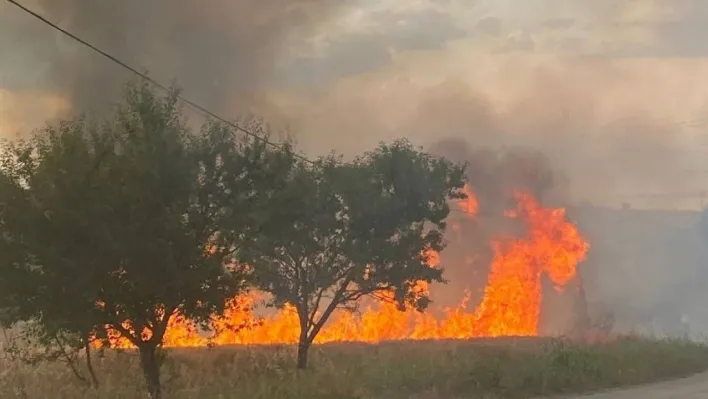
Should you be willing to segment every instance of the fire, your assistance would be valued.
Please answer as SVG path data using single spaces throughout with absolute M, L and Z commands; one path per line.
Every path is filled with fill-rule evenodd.
M 462 212 L 466 213 L 470 216 L 473 216 L 477 214 L 479 206 L 476 196 L 473 192 L 469 185 L 464 185 L 464 193 L 466 194 L 467 198 L 459 202 L 459 207 Z
M 430 313 L 402 312 L 391 301 L 380 301 L 366 307 L 358 313 L 344 312 L 336 313 L 316 338 L 315 343 L 355 341 L 372 343 L 390 340 L 421 339 L 464 339 L 482 337 L 538 335 L 542 296 L 541 281 L 543 275 L 549 276 L 559 290 L 575 279 L 577 264 L 584 259 L 589 247 L 574 224 L 566 220 L 565 210 L 560 208 L 544 208 L 530 193 L 516 193 L 517 208 L 505 216 L 517 220 L 527 229 L 523 238 L 496 238 L 491 243 L 494 253 L 487 284 L 481 300 L 474 310 L 467 310 L 472 295 L 465 294 L 457 307 L 443 310 L 442 316 L 436 317 Z M 173 317 L 165 337 L 164 345 L 170 347 L 197 347 L 210 345 L 277 344 L 297 342 L 299 327 L 297 315 L 292 307 L 287 307 L 269 316 L 258 318 L 251 309 L 257 294 L 248 294 L 233 300 L 226 316 L 212 322 L 213 334 L 207 337 L 181 315 Z M 465 187 L 468 198 L 458 202 L 458 209 L 472 218 L 478 211 L 477 198 L 469 187 Z M 435 268 L 440 262 L 440 254 L 428 253 L 429 265 Z M 114 337 L 113 346 L 130 347 L 128 341 Z M 421 283 L 414 288 L 421 292 L 428 292 L 429 286 Z
M 589 245 L 583 240 L 576 227 L 565 221 L 565 210 L 544 208 L 528 193 L 519 193 L 517 197 L 518 207 L 517 211 L 509 214 L 510 217 L 522 218 L 528 226 L 529 234 L 526 239 L 507 242 L 501 240 L 493 242 L 495 257 L 492 263 L 489 279 L 482 301 L 475 312 L 476 328 L 485 336 L 522 335 L 526 336 L 538 334 L 538 323 L 541 307 L 541 277 L 545 272 L 552 280 L 558 289 L 562 289 L 575 275 L 577 264 L 584 259 Z

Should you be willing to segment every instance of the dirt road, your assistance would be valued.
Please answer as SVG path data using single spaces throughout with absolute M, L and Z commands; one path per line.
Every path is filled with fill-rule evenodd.
M 687 378 L 660 383 L 652 384 L 634 388 L 612 391 L 577 397 L 574 399 L 700 399 L 708 399 L 708 373 L 702 373 Z

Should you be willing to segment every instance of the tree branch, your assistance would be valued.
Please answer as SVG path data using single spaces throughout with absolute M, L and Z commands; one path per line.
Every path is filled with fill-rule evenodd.
M 321 329 L 326 321 L 337 307 L 342 299 L 349 285 L 353 279 L 353 273 L 350 273 L 345 279 L 335 293 L 330 303 L 318 321 L 312 327 L 312 329 L 308 335 L 308 340 L 311 342 Z
M 166 307 L 165 314 L 162 319 L 157 322 L 153 330 L 152 335 L 150 342 L 156 345 L 156 346 L 161 344 L 168 325 L 171 318 L 175 313 L 177 307 Z
M 315 320 L 316 313 L 319 308 L 320 303 L 326 290 L 324 288 L 320 288 L 319 292 L 318 292 L 313 306 L 310 313 L 309 318 L 309 325 L 313 325 L 315 324 Z
M 75 365 L 75 359 L 68 354 L 65 349 L 65 344 L 60 337 L 60 333 L 57 332 L 52 335 L 52 337 L 55 341 L 59 349 L 59 354 L 64 357 L 65 362 L 69 367 L 76 378 L 83 383 L 87 385 L 90 385 L 89 381 L 79 372 Z
M 99 381 L 95 373 L 92 362 L 91 357 L 90 339 L 86 339 L 85 349 L 86 355 L 86 363 L 87 369 L 91 377 L 94 389 L 99 387 Z
M 143 344 L 142 340 L 132 334 L 129 330 L 124 327 L 119 323 L 110 323 L 110 327 L 120 333 L 122 337 L 126 338 L 130 343 L 139 348 Z

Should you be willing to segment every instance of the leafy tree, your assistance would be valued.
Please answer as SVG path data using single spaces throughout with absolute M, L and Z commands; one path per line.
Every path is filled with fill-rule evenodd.
M 443 235 L 449 210 L 448 199 L 465 198 L 463 167 L 419 151 L 405 141 L 397 141 L 391 144 L 385 144 L 349 163 L 332 156 L 311 164 L 293 158 L 292 167 L 288 177 L 269 199 L 273 215 L 259 225 L 259 232 L 239 253 L 241 261 L 252 266 L 254 279 L 258 288 L 271 294 L 273 306 L 291 305 L 297 310 L 300 326 L 297 367 L 306 368 L 309 347 L 335 309 L 354 305 L 361 297 L 391 295 L 403 310 L 410 307 L 421 310 L 427 306 L 429 297 L 413 289 L 418 281 L 442 281 L 442 269 L 427 266 L 431 252 L 444 249 Z
M 81 345 L 87 345 L 92 337 L 107 340 L 106 325 L 137 347 L 150 396 L 161 397 L 158 353 L 171 316 L 179 313 L 206 326 L 211 316 L 222 313 L 226 299 L 235 296 L 245 285 L 244 273 L 234 266 L 234 252 L 253 224 L 252 218 L 264 213 L 261 192 L 266 193 L 278 179 L 278 172 L 289 166 L 289 149 L 270 149 L 263 141 L 238 135 L 231 127 L 208 121 L 198 135 L 190 132 L 178 107 L 176 91 L 164 97 L 157 96 L 146 82 L 128 84 L 124 104 L 118 106 L 111 119 L 99 124 L 82 119 L 62 123 L 58 128 L 48 128 L 30 140 L 8 145 L 3 156 L 0 192 L 2 238 L 0 260 L 0 305 L 4 310 L 5 322 L 35 320 L 46 334 L 73 334 L 82 338 Z
M 27 340 L 46 347 L 46 359 L 61 358 L 62 353 L 73 353 L 88 347 L 91 333 L 92 292 L 95 288 L 87 285 L 87 273 L 80 268 L 90 269 L 93 265 L 84 261 L 94 255 L 94 247 L 89 245 L 82 249 L 77 249 L 86 243 L 82 235 L 89 223 L 100 234 L 103 220 L 91 218 L 93 200 L 81 197 L 91 185 L 90 175 L 85 172 L 91 169 L 94 161 L 88 151 L 89 140 L 95 154 L 105 153 L 107 141 L 95 135 L 83 136 L 84 119 L 70 123 L 62 123 L 57 130 L 50 128 L 27 141 L 7 144 L 3 149 L 0 193 L 2 238 L 0 256 L 0 288 L 2 292 L 0 299 L 4 326 L 24 320 L 23 333 Z M 82 215 L 77 213 L 77 208 L 85 206 Z M 73 249 L 82 259 L 70 254 Z M 58 232 L 62 224 L 66 230 Z

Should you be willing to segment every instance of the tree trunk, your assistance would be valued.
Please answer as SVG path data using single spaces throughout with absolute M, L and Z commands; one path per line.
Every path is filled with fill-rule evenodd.
M 317 306 L 313 309 L 308 309 L 306 305 L 306 301 L 301 302 L 297 308 L 300 324 L 300 334 L 298 348 L 297 369 L 301 370 L 307 368 L 308 356 L 309 350 L 315 338 L 331 315 L 340 303 L 347 288 L 352 280 L 351 270 L 348 275 L 337 290 L 330 303 L 320 317 L 318 321 L 314 322 L 314 314 L 317 310 Z M 310 315 L 311 311 L 313 315 L 311 319 Z
M 305 339 L 301 338 L 298 345 L 297 360 L 297 369 L 303 370 L 307 368 L 308 356 L 309 350 L 311 346 L 306 337 Z
M 86 365 L 90 375 L 93 389 L 97 389 L 99 386 L 99 382 L 95 373 L 92 362 L 91 358 L 91 354 L 90 341 L 87 339 L 85 347 L 86 357 Z
M 310 320 L 309 312 L 305 303 L 305 305 L 298 306 L 298 313 L 300 325 L 300 332 L 298 344 L 297 359 L 297 369 L 302 370 L 306 369 L 308 360 L 308 354 L 311 341 L 308 332 L 309 332 Z
M 151 399 L 162 399 L 162 394 L 160 380 L 160 365 L 157 360 L 156 351 L 156 347 L 149 345 L 148 346 L 139 348 L 140 357 L 142 370 L 146 381 L 149 397 Z

